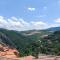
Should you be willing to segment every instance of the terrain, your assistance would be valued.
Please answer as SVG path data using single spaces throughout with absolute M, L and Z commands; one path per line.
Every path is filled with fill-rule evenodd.
M 22 31 L 16 31 L 4 29 L 0 29 L 0 46 L 3 46 L 1 47 L 0 48 L 0 54 L 0 56 L 3 51 L 4 53 L 4 51 L 7 52 L 5 51 L 4 46 L 6 48 L 7 46 L 7 49 L 10 49 L 8 51 L 12 51 L 15 52 L 13 51 L 17 52 L 15 56 L 18 58 L 20 57 L 31 56 L 29 55 L 36 57 L 36 58 L 40 58 L 38 57 L 40 53 L 41 54 L 45 54 L 46 57 L 44 59 L 47 57 L 48 58 L 50 58 L 50 54 L 51 55 L 55 57 L 51 57 L 51 58 L 55 58 L 57 56 L 60 56 L 60 32 L 59 28 L 57 26 L 55 29 L 54 27 L 52 31 L 51 28 L 50 28 L 46 30 L 36 30 Z M 1 48 L 2 49 L 4 49 L 2 52 Z M 58 29 L 56 29 L 57 27 Z M 60 58 L 60 57 L 57 57 L 59 58 Z

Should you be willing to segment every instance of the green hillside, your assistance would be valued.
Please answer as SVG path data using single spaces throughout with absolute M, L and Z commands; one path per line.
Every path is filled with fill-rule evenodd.
M 8 45 L 13 48 L 15 48 L 20 52 L 20 56 L 33 55 L 37 54 L 38 52 L 34 50 L 37 50 L 37 47 L 39 47 L 39 43 L 36 43 L 39 41 L 36 39 L 37 37 L 36 35 L 36 38 L 32 38 L 31 37 L 30 35 L 29 37 L 24 35 L 20 32 L 7 30 L 3 29 L 0 29 L 0 38 L 4 44 L 5 43 L 7 45 Z
M 14 31 L 10 30 L 0 29 L 0 44 L 4 43 L 5 44 L 11 47 L 11 48 L 15 48 L 20 52 L 20 56 L 32 55 L 37 57 L 39 53 L 42 54 L 55 55 L 60 55 L 60 51 L 59 53 L 60 49 L 60 31 L 51 32 L 47 31 L 26 31 L 22 32 Z

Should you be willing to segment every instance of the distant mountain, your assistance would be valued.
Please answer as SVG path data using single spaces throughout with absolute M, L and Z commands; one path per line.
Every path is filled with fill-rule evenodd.
M 49 31 L 59 31 L 60 29 L 60 27 L 52 27 L 45 30 Z

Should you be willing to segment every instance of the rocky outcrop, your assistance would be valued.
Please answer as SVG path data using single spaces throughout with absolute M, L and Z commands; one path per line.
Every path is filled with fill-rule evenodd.
M 18 58 L 19 57 L 19 53 L 16 49 L 8 47 L 9 46 L 3 46 L 1 43 L 0 45 L 0 56 L 2 56 L 8 58 Z

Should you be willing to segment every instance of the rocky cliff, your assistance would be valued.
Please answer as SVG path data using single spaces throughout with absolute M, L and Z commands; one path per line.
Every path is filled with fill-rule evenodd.
M 19 53 L 16 49 L 12 48 L 11 48 L 8 46 L 7 46 L 0 44 L 0 56 L 8 58 L 18 58 L 19 57 Z

